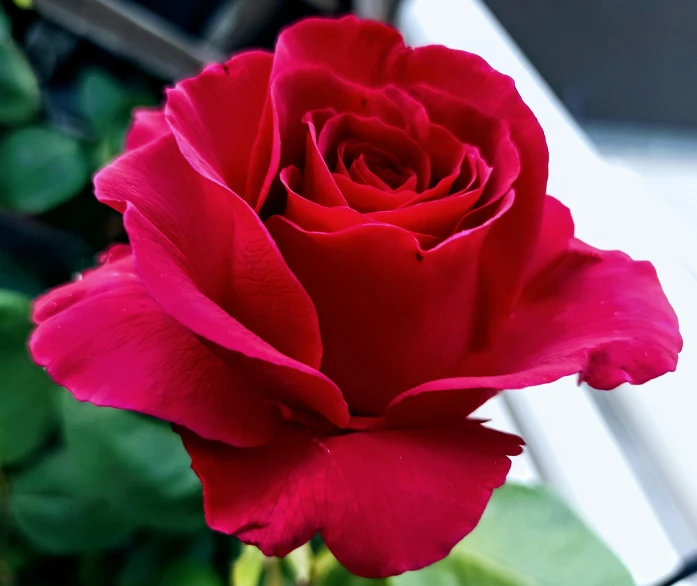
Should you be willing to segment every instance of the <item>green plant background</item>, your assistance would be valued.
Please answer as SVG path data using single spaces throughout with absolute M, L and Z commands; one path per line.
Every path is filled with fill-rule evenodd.
M 178 436 L 165 423 L 135 414 L 78 402 L 29 359 L 26 344 L 31 331 L 30 312 L 32 298 L 90 265 L 96 252 L 112 239 L 125 239 L 119 221 L 91 198 L 90 175 L 120 152 L 133 106 L 156 104 L 158 96 L 143 85 L 123 83 L 105 71 L 93 68 L 83 71 L 67 90 L 77 115 L 71 121 L 52 115 L 51 103 L 33 69 L 13 37 L 10 24 L 0 9 L 0 232 L 14 236 L 14 240 L 0 241 L 0 580 L 0 585 L 156 586 L 287 585 L 342 586 L 368 584 L 399 586 L 632 586 L 632 579 L 619 561 L 554 494 L 545 488 L 508 485 L 496 492 L 480 526 L 444 560 L 428 568 L 386 580 L 363 580 L 345 571 L 317 539 L 283 560 L 267 559 L 256 550 L 206 528 L 203 516 L 201 488 Z

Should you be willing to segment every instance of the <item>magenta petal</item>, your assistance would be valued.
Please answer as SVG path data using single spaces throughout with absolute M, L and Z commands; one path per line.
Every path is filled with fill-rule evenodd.
M 466 396 L 456 399 L 460 405 L 474 404 L 489 391 L 516 389 L 549 383 L 566 376 L 578 373 L 580 380 L 597 389 L 611 389 L 623 383 L 640 384 L 674 370 L 682 343 L 676 316 L 664 294 L 651 263 L 634 261 L 621 252 L 596 250 L 573 238 L 573 224 L 568 209 L 553 198 L 547 196 L 539 251 L 531 265 L 534 270 L 512 312 L 491 337 L 491 345 L 480 352 L 471 354 L 458 377 L 427 382 L 395 397 L 388 407 L 386 417 L 388 421 L 418 418 L 417 408 L 423 400 L 432 411 L 437 404 L 445 411 L 451 410 L 450 397 L 460 392 Z M 426 399 L 418 396 L 430 393 L 445 395 Z
M 317 66 L 328 69 L 340 77 L 356 83 L 371 86 L 382 86 L 389 73 L 393 54 L 404 50 L 404 45 L 400 34 L 393 28 L 377 22 L 358 19 L 352 16 L 339 19 L 308 19 L 291 26 L 280 34 L 276 45 L 273 73 L 273 78 L 297 67 Z
M 665 296 L 652 265 L 647 262 L 635 262 L 622 252 L 597 250 L 573 238 L 573 224 L 568 209 L 553 198 L 547 196 L 539 254 L 541 258 L 532 264 L 537 273 L 529 279 L 510 317 L 487 356 L 482 356 L 482 363 L 498 364 L 498 368 L 511 372 L 530 370 L 545 374 L 546 379 L 553 372 L 564 374 L 580 373 L 580 380 L 598 389 L 611 389 L 625 382 L 640 384 L 675 369 L 682 344 L 676 315 Z
M 124 222 L 132 243 L 138 271 L 146 287 L 161 308 L 185 327 L 235 355 L 224 357 L 233 362 L 242 377 L 254 384 L 269 398 L 319 412 L 339 425 L 348 420 L 348 412 L 340 392 L 334 384 L 316 370 L 322 351 L 315 309 L 309 297 L 283 260 L 260 219 L 248 205 L 228 189 L 212 182 L 193 171 L 180 154 L 171 135 L 121 157 L 98 175 L 95 181 L 97 195 L 104 202 L 127 206 Z M 197 237 L 191 237 L 194 226 Z
M 164 310 L 187 328 L 217 345 L 222 356 L 240 376 L 262 395 L 290 407 L 317 412 L 338 426 L 344 426 L 350 417 L 341 393 L 334 383 L 312 367 L 282 354 L 246 328 L 203 294 L 186 272 L 186 262 L 169 241 L 135 207 L 129 207 L 124 218 L 125 226 L 131 238 L 139 271 L 150 293 Z
M 288 167 L 281 172 L 280 180 L 286 189 L 287 195 L 286 207 L 284 211 L 284 217 L 308 231 L 331 232 L 362 224 L 372 222 L 369 218 L 346 206 L 339 206 L 325 207 L 299 194 L 299 190 L 306 194 L 306 188 L 311 179 L 307 175 L 303 178 L 298 169 L 294 167 Z
M 463 107 L 471 107 L 482 120 L 501 121 L 510 132 L 511 141 L 520 159 L 520 171 L 512 186 L 516 194 L 516 200 L 510 212 L 493 226 L 482 260 L 482 270 L 486 289 L 484 294 L 490 299 L 493 307 L 506 311 L 518 293 L 538 236 L 545 195 L 548 172 L 548 152 L 543 132 L 536 118 L 517 92 L 513 80 L 495 70 L 479 56 L 438 46 L 426 46 L 403 54 L 394 69 L 394 82 L 410 93 L 418 95 L 426 107 L 432 120 L 447 126 L 462 140 L 469 130 L 466 124 L 462 124 L 468 113 Z M 493 161 L 483 149 L 480 142 L 465 141 L 478 146 L 494 171 L 488 185 L 495 185 L 501 173 L 506 174 L 511 170 Z M 495 195 L 507 192 L 510 186 L 505 184 Z M 491 322 L 501 318 L 500 314 L 486 317 Z
M 164 111 L 160 108 L 143 108 L 135 110 L 130 128 L 127 134 L 125 146 L 126 150 L 132 150 L 148 143 L 170 132 L 170 129 L 165 118 Z
M 284 262 L 263 224 L 251 208 L 231 191 L 200 176 L 189 166 L 180 153 L 171 134 L 135 152 L 124 155 L 100 172 L 95 179 L 96 196 L 105 203 L 128 202 L 149 220 L 167 242 L 178 273 L 185 273 L 200 291 L 246 328 L 282 353 L 313 366 L 319 365 L 322 350 L 315 309 L 299 282 Z M 166 292 L 163 308 L 182 294 L 176 289 Z M 176 278 L 172 275 L 162 276 L 157 272 L 155 279 Z M 151 289 L 154 285 L 145 277 L 146 286 Z M 138 235 L 128 232 L 132 239 Z M 135 246 L 137 262 L 139 254 Z
M 463 387 L 461 379 L 446 379 L 427 383 L 397 396 L 388 406 L 383 419 L 388 427 L 408 428 L 433 426 L 450 424 L 461 421 L 489 400 L 498 394 L 499 390 L 495 389 L 473 387 L 469 388 Z
M 374 220 L 402 227 L 412 231 L 431 235 L 443 240 L 450 236 L 463 218 L 476 204 L 481 196 L 483 187 L 469 192 L 451 195 L 442 199 L 427 201 L 410 206 L 405 206 L 398 209 L 368 213 L 367 216 Z
M 453 546 L 476 526 L 494 489 L 502 484 L 510 467 L 509 456 L 521 453 L 519 438 L 485 428 L 475 422 L 463 422 L 457 427 L 422 430 L 387 430 L 355 433 L 333 437 L 316 437 L 305 431 L 290 429 L 267 447 L 242 450 L 203 440 L 190 433 L 182 432 L 185 445 L 192 458 L 192 466 L 202 480 L 207 521 L 214 529 L 236 535 L 245 542 L 256 544 L 266 555 L 283 556 L 308 541 L 318 530 L 331 551 L 348 570 L 360 576 L 376 578 L 418 569 L 445 557 Z
M 348 113 L 334 116 L 325 123 L 318 137 L 318 146 L 325 160 L 329 160 L 336 155 L 342 142 L 351 140 L 366 143 L 374 147 L 385 151 L 406 168 L 413 170 L 416 174 L 421 190 L 428 186 L 431 175 L 431 161 L 423 148 L 404 131 L 387 124 L 376 118 L 362 117 Z
M 248 185 L 262 186 L 265 176 L 277 170 L 272 160 L 273 142 L 258 141 L 260 132 L 273 135 L 274 129 L 262 124 L 273 55 L 259 51 L 238 54 L 223 65 L 212 65 L 199 75 L 181 82 L 167 94 L 166 116 L 183 154 L 195 170 L 209 179 L 228 186 L 254 208 L 262 194 L 247 190 Z M 255 145 L 267 151 L 264 157 L 254 150 Z
M 132 258 L 126 257 L 88 272 L 81 280 L 55 289 L 36 301 L 34 318 L 39 324 L 31 339 L 30 350 L 36 362 L 45 367 L 55 381 L 69 389 L 78 399 L 100 405 L 132 410 L 180 424 L 207 438 L 222 441 L 242 447 L 266 444 L 271 438 L 276 420 L 270 404 L 248 386 L 196 336 L 162 311 L 151 298 L 134 272 Z
M 415 236 L 402 228 L 379 224 L 366 224 L 328 233 L 308 232 L 278 215 L 266 222 L 287 263 L 298 277 L 315 304 L 318 314 L 324 350 L 321 370 L 340 387 L 354 415 L 380 415 L 392 398 L 401 392 L 426 381 L 458 373 L 468 353 L 476 309 L 477 279 L 477 259 L 490 224 L 456 236 L 428 251 L 422 249 Z
M 323 68 L 305 68 L 293 70 L 274 79 L 270 91 L 275 112 L 277 116 L 282 147 L 281 168 L 292 164 L 301 167 L 305 150 L 308 118 L 306 114 L 322 110 L 350 113 L 366 117 L 376 117 L 389 125 L 404 127 L 406 120 L 404 113 L 397 104 L 382 92 L 348 82 L 338 77 L 330 70 Z

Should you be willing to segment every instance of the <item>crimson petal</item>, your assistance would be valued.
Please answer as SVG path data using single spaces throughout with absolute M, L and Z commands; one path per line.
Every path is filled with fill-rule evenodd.
M 44 366 L 55 381 L 69 389 L 78 399 L 100 405 L 132 410 L 183 425 L 207 438 L 226 442 L 240 447 L 262 445 L 270 441 L 274 428 L 275 416 L 269 403 L 248 386 L 195 335 L 162 311 L 149 295 L 136 274 L 132 257 L 128 255 L 86 273 L 82 279 L 55 289 L 35 302 L 34 319 L 39 324 L 30 341 L 30 350 L 37 363 Z
M 98 175 L 95 181 L 97 195 L 102 201 L 121 206 L 125 200 L 128 207 L 124 221 L 133 246 L 138 270 L 148 290 L 162 308 L 180 323 L 203 337 L 236 354 L 236 365 L 255 380 L 266 364 L 264 390 L 322 413 L 336 423 L 347 421 L 348 414 L 339 390 L 316 370 L 322 351 L 315 309 L 309 297 L 283 260 L 260 219 L 246 203 L 227 189 L 206 179 L 191 169 L 181 155 L 173 138 L 168 136 L 120 158 Z M 199 231 L 197 238 L 191 238 L 190 228 L 194 224 Z
M 318 531 L 331 551 L 348 570 L 360 576 L 378 578 L 421 568 L 445 557 L 453 546 L 476 526 L 494 489 L 503 484 L 510 466 L 509 456 L 521 453 L 519 438 L 483 427 L 476 422 L 462 422 L 459 426 L 436 429 L 367 431 L 332 437 L 319 437 L 303 430 L 289 429 L 268 446 L 243 450 L 201 439 L 190 433 L 180 432 L 192 460 L 192 465 L 202 481 L 207 522 L 216 530 L 237 535 L 242 541 L 256 545 L 268 556 L 284 556 L 307 541 Z
M 126 136 L 125 147 L 126 150 L 132 150 L 148 143 L 162 136 L 171 132 L 166 120 L 163 109 L 158 108 L 143 108 L 135 110 L 129 131 Z
M 466 394 L 521 388 L 549 383 L 565 376 L 579 373 L 579 380 L 597 389 L 609 390 L 623 383 L 640 384 L 674 370 L 682 344 L 676 316 L 664 294 L 651 263 L 634 261 L 621 252 L 596 250 L 573 238 L 573 223 L 568 209 L 549 195 L 546 202 L 541 242 L 532 264 L 532 272 L 511 314 L 492 337 L 491 346 L 470 357 L 459 377 L 430 381 L 395 397 L 387 409 L 386 419 L 414 414 L 409 404 L 422 394 L 445 393 L 443 398 L 434 397 L 444 411 L 450 410 L 449 401 L 456 391 Z
M 253 207 L 259 209 L 264 196 L 259 190 L 269 176 L 276 172 L 278 163 L 275 151 L 278 147 L 272 142 L 258 143 L 259 128 L 266 122 L 263 118 L 273 55 L 259 51 L 238 54 L 225 64 L 208 66 L 200 75 L 181 82 L 167 93 L 166 116 L 182 152 L 193 168 L 209 179 L 229 187 Z M 266 134 L 274 136 L 274 127 L 264 128 Z
M 402 228 L 379 224 L 366 224 L 328 233 L 308 232 L 280 216 L 274 216 L 266 222 L 286 261 L 308 292 L 317 309 L 324 348 L 322 371 L 338 384 L 355 415 L 379 415 L 394 396 L 416 385 L 447 373 L 458 373 L 470 346 L 477 288 L 477 263 L 469 262 L 479 254 L 491 222 L 471 231 L 461 233 L 427 252 L 422 249 L 415 236 Z

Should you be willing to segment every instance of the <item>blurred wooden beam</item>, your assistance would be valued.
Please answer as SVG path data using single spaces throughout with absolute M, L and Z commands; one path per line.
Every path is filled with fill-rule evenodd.
M 34 0 L 34 8 L 46 18 L 59 24 L 66 29 L 134 62 L 151 73 L 168 80 L 175 80 L 195 74 L 206 64 L 224 60 L 223 54 L 188 37 L 176 27 L 152 12 L 125 0 Z

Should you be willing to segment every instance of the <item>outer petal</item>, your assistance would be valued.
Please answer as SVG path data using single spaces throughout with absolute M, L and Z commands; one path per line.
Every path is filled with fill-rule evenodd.
M 135 111 L 131 125 L 126 137 L 126 150 L 132 150 L 148 143 L 170 132 L 170 128 L 165 119 L 164 111 L 160 108 L 143 108 Z
M 276 172 L 278 161 L 273 162 L 274 141 L 259 140 L 260 132 L 273 134 L 275 129 L 262 123 L 273 56 L 265 52 L 256 51 L 237 55 L 223 65 L 214 65 L 207 68 L 198 76 L 180 82 L 167 96 L 166 115 L 182 152 L 193 168 L 209 179 L 228 186 L 254 208 L 264 194 L 246 188 L 253 186 L 260 187 L 266 176 Z M 266 153 L 255 152 L 255 144 Z
M 206 437 L 239 446 L 252 446 L 268 443 L 273 432 L 275 417 L 270 404 L 240 380 L 236 373 L 217 357 L 193 334 L 163 312 L 148 294 L 134 271 L 132 256 L 127 256 L 87 273 L 82 279 L 51 291 L 36 302 L 34 319 L 40 324 L 31 339 L 30 348 L 34 359 L 46 368 L 54 380 L 67 388 L 79 399 L 102 405 L 137 411 L 183 425 Z
M 318 313 L 324 348 L 322 369 L 341 389 L 354 415 L 380 415 L 391 399 L 399 393 L 428 380 L 456 375 L 470 347 L 477 288 L 477 258 L 491 222 L 469 232 L 464 232 L 427 252 L 422 249 L 413 235 L 403 229 L 386 225 L 363 225 L 329 233 L 306 232 L 283 217 L 274 216 L 266 222 L 286 260 L 312 298 Z
M 653 266 L 647 262 L 635 262 L 622 252 L 597 250 L 573 238 L 573 226 L 569 210 L 553 198 L 547 197 L 538 259 L 532 265 L 536 271 L 527 282 L 512 314 L 496 337 L 493 347 L 470 366 L 475 370 L 495 368 L 501 373 L 536 372 L 549 379 L 578 372 L 581 380 L 598 389 L 611 389 L 622 383 L 640 384 L 675 369 L 682 345 L 677 318 L 662 290 Z
M 395 82 L 404 89 L 424 87 L 432 88 L 472 107 L 488 118 L 505 122 L 520 158 L 520 173 L 512 186 L 516 193 L 516 200 L 510 212 L 493 227 L 483 254 L 483 296 L 491 301 L 491 307 L 506 310 L 519 291 L 525 273 L 528 269 L 528 260 L 536 244 L 543 211 L 548 171 L 548 152 L 543 132 L 537 120 L 516 90 L 513 80 L 490 67 L 485 61 L 476 55 L 439 46 L 426 46 L 403 54 L 393 68 Z M 454 118 L 439 105 L 424 103 L 434 122 L 442 123 L 452 129 Z M 483 318 L 490 323 L 493 316 L 491 311 L 482 312 Z
M 233 193 L 195 173 L 182 157 L 171 135 L 120 158 L 96 177 L 95 184 L 98 197 L 103 201 L 128 206 L 124 221 L 133 245 L 139 272 L 149 292 L 166 312 L 189 329 L 235 354 L 236 367 L 247 380 L 256 381 L 262 391 L 275 399 L 317 410 L 339 425 L 347 419 L 346 407 L 338 389 L 314 368 L 321 356 L 321 346 L 314 308 L 307 294 L 284 262 L 264 226 L 251 208 Z
M 676 316 L 665 296 L 651 263 L 634 261 L 622 253 L 601 251 L 592 248 L 573 238 L 573 224 L 568 209 L 553 198 L 547 197 L 540 247 L 531 265 L 533 270 L 511 314 L 492 337 L 492 345 L 482 352 L 470 356 L 461 376 L 424 383 L 396 397 L 387 408 L 386 419 L 411 417 L 420 401 L 439 405 L 444 412 L 452 409 L 451 398 L 463 393 L 470 398 L 455 398 L 461 403 L 491 391 L 516 389 L 548 383 L 568 375 L 579 373 L 579 379 L 598 389 L 611 389 L 623 383 L 640 384 L 674 370 L 682 344 Z M 418 397 L 431 393 L 444 395 L 424 400 Z
M 283 261 L 268 233 L 254 212 L 234 194 L 195 173 L 180 154 L 174 138 L 170 135 L 136 152 L 125 155 L 100 172 L 95 179 L 96 195 L 102 201 L 120 206 L 129 201 L 157 228 L 172 245 L 184 268 L 202 291 L 243 325 L 282 352 L 316 366 L 321 356 L 321 345 L 315 311 L 309 298 Z M 172 290 L 170 297 L 177 296 Z
M 332 71 L 340 77 L 362 85 L 375 86 L 383 85 L 394 53 L 404 49 L 404 45 L 400 34 L 393 28 L 377 22 L 359 20 L 351 15 L 337 20 L 323 19 L 308 19 L 295 24 L 281 33 L 276 44 L 273 77 L 295 68 L 305 66 L 319 66 Z
M 182 435 L 194 468 L 204 484 L 204 500 L 208 524 L 218 530 L 236 535 L 245 542 L 257 544 L 266 555 L 283 556 L 307 541 L 319 530 L 328 547 L 349 571 L 364 577 L 383 577 L 421 568 L 446 556 L 452 547 L 476 526 L 494 489 L 503 483 L 510 466 L 508 456 L 521 453 L 520 439 L 481 426 L 472 422 L 444 429 L 392 430 L 353 433 L 334 437 L 315 437 L 304 431 L 291 429 L 268 447 L 242 450 L 200 439 L 188 432 Z

